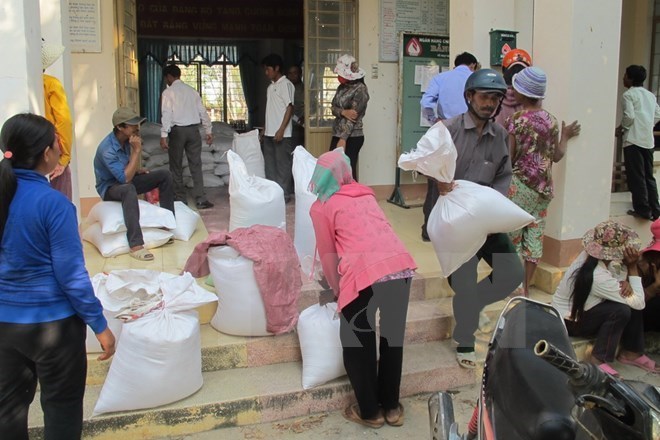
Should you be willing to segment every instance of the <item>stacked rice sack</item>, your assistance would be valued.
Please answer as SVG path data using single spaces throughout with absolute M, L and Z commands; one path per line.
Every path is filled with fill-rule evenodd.
M 176 217 L 168 210 L 139 199 L 140 223 L 146 248 L 151 249 L 164 245 L 172 237 L 179 240 L 188 241 L 194 233 L 201 218 L 198 213 L 180 202 L 175 202 Z M 126 235 L 126 228 L 123 217 L 121 202 L 111 201 L 104 201 L 98 203 L 92 208 L 83 225 L 82 238 L 95 246 L 104 257 L 111 257 L 128 253 L 130 249 Z
M 225 152 L 231 149 L 235 131 L 230 125 L 223 122 L 215 121 L 212 124 L 213 142 L 210 146 L 206 144 L 206 137 L 203 127 L 200 126 L 200 134 L 202 138 L 202 150 L 201 157 L 203 178 L 205 187 L 219 187 L 229 183 L 229 170 Z M 142 158 L 144 167 L 151 170 L 162 169 L 169 169 L 169 154 L 160 147 L 160 124 L 149 122 L 145 122 L 141 127 L 140 131 L 143 142 Z M 183 174 L 184 184 L 191 189 L 193 184 L 185 153 L 183 159 Z

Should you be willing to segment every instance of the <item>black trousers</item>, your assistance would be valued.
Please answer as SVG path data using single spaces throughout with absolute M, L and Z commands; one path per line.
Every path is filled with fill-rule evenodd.
M 628 305 L 611 301 L 605 301 L 584 312 L 580 320 L 576 321 L 565 320 L 569 335 L 583 337 L 596 337 L 592 352 L 592 356 L 603 362 L 612 362 L 615 358 L 616 350 L 620 342 L 624 350 L 640 353 L 644 352 L 643 319 L 643 311 L 631 309 Z
M 85 342 L 86 334 L 85 324 L 76 315 L 68 318 L 52 322 L 35 324 L 22 324 L 0 323 L 0 406 L 0 439 L 28 440 L 28 408 L 34 398 L 38 379 L 40 385 L 41 403 L 44 415 L 45 440 L 74 440 L 81 439 L 83 411 L 83 399 L 85 388 L 87 365 Z
M 174 193 L 172 177 L 170 173 L 166 170 L 156 170 L 143 174 L 136 174 L 131 182 L 124 184 L 116 184 L 107 189 L 104 198 L 105 201 L 120 201 L 122 204 L 122 208 L 124 220 L 127 230 L 127 237 L 130 248 L 140 246 L 144 244 L 142 232 L 139 222 L 139 208 L 137 195 L 145 193 L 155 188 L 159 188 L 160 206 L 174 213 Z
M 341 310 L 340 333 L 343 350 L 344 365 L 355 393 L 362 417 L 366 419 L 376 417 L 380 407 L 386 410 L 398 408 L 402 369 L 404 337 L 411 279 L 407 278 L 377 283 L 361 291 L 358 297 Z M 379 359 L 377 359 L 376 336 L 376 310 L 380 310 L 380 332 Z
M 198 124 L 187 126 L 173 126 L 170 131 L 169 136 L 169 146 L 168 151 L 169 163 L 169 167 L 174 183 L 174 192 L 176 200 L 187 202 L 186 188 L 183 182 L 183 155 L 185 151 L 188 162 L 189 169 L 191 173 L 193 184 L 192 194 L 196 203 L 206 200 L 204 193 L 204 187 L 201 156 L 202 148 L 202 141 Z
M 349 158 L 351 163 L 352 173 L 353 179 L 357 181 L 358 161 L 359 152 L 362 147 L 364 143 L 364 136 L 360 136 L 356 137 L 349 137 L 346 141 L 346 146 L 344 149 L 345 153 Z M 329 151 L 331 151 L 335 149 L 340 138 L 333 136 L 331 140 Z
M 648 149 L 633 145 L 629 145 L 624 148 L 624 160 L 628 187 L 632 195 L 633 208 L 635 212 L 644 217 L 649 218 L 656 218 L 660 216 L 660 204 L 658 200 L 658 193 L 656 181 L 654 177 L 653 162 L 653 149 Z
M 645 308 L 643 310 L 643 314 L 644 330 L 645 332 L 649 331 L 660 332 L 660 297 L 656 296 L 646 302 Z
M 427 225 L 429 216 L 439 197 L 439 192 L 437 186 L 437 181 L 431 178 L 427 178 L 427 190 L 423 207 L 424 222 L 422 226 L 422 235 L 424 238 L 428 238 Z
M 449 278 L 449 282 L 455 294 L 453 298 L 453 310 L 456 323 L 453 335 L 454 339 L 461 348 L 475 347 L 475 332 L 478 328 L 480 312 L 485 306 L 505 298 L 515 290 L 523 280 L 524 271 L 518 255 L 507 234 L 498 232 L 487 237 L 486 241 L 474 257 L 460 267 Z M 492 268 L 491 273 L 480 281 L 477 280 L 477 269 L 479 260 L 483 258 Z

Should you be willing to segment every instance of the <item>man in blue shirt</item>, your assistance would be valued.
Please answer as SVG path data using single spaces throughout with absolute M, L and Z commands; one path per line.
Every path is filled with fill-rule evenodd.
M 114 112 L 112 120 L 113 126 L 113 132 L 106 136 L 99 145 L 94 160 L 94 170 L 96 178 L 96 188 L 103 201 L 121 201 L 131 257 L 144 261 L 153 260 L 154 256 L 144 246 L 144 241 L 139 222 L 139 208 L 137 196 L 155 188 L 159 188 L 160 205 L 174 213 L 174 201 L 173 182 L 170 172 L 166 170 L 157 170 L 151 171 L 139 168 L 142 149 L 142 140 L 139 134 L 140 124 L 146 119 L 141 117 L 130 108 L 122 107 Z
M 455 68 L 449 71 L 439 73 L 432 78 L 427 87 L 420 102 L 425 117 L 431 125 L 440 120 L 448 119 L 468 111 L 464 100 L 463 91 L 466 80 L 477 68 L 478 62 L 475 56 L 467 52 L 464 52 L 456 56 L 454 63 Z

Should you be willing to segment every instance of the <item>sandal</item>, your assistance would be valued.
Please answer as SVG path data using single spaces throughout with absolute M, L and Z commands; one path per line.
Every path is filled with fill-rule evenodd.
M 469 352 L 456 352 L 456 358 L 458 363 L 462 368 L 471 369 L 476 369 L 476 356 L 474 351 Z
M 597 365 L 600 370 L 612 376 L 616 377 L 620 377 L 620 376 L 619 372 L 606 363 L 602 363 L 598 365 Z
M 140 261 L 150 261 L 154 260 L 154 255 L 144 247 L 134 251 L 129 251 L 129 255 L 133 258 Z
M 617 359 L 620 363 L 637 367 L 651 373 L 659 374 L 660 372 L 656 367 L 656 362 L 654 361 L 644 354 L 635 359 L 627 359 L 620 355 Z
M 404 419 L 404 407 L 400 402 L 397 409 L 389 410 L 385 412 L 385 420 L 387 424 L 394 427 L 398 427 L 403 425 Z M 397 411 L 398 409 L 398 414 L 389 414 L 392 412 Z
M 375 429 L 381 428 L 385 424 L 385 420 L 380 411 L 377 418 L 373 419 L 365 419 L 361 418 L 359 408 L 357 403 L 351 405 L 344 410 L 343 415 L 346 419 L 352 422 L 360 424 L 364 426 L 369 427 Z

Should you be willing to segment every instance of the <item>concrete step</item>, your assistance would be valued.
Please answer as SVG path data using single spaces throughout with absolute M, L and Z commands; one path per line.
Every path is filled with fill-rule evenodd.
M 302 367 L 299 361 L 273 365 L 207 372 L 203 373 L 204 385 L 196 394 L 175 403 L 147 410 L 116 413 L 91 418 L 91 414 L 100 392 L 101 386 L 88 386 L 85 397 L 83 437 L 87 439 L 151 439 L 165 436 L 190 434 L 230 426 L 237 426 L 274 421 L 315 413 L 339 410 L 355 400 L 348 378 L 344 377 L 310 390 L 303 390 L 301 384 Z M 478 378 L 474 371 L 460 368 L 454 360 L 453 345 L 448 341 L 432 341 L 405 346 L 401 396 L 407 396 L 453 388 L 476 382 Z M 29 415 L 30 439 L 43 439 L 43 420 L 38 396 L 36 396 Z
M 275 336 L 251 337 L 231 336 L 217 331 L 207 323 L 200 326 L 202 345 L 202 372 L 254 367 L 297 361 L 301 359 L 298 335 L 294 332 Z M 409 302 L 406 331 L 405 344 L 413 344 L 436 340 L 444 340 L 449 338 L 453 322 L 451 298 L 440 298 L 429 300 L 417 300 Z M 112 361 L 102 362 L 97 360 L 98 354 L 89 354 L 88 359 L 87 385 L 103 384 Z

